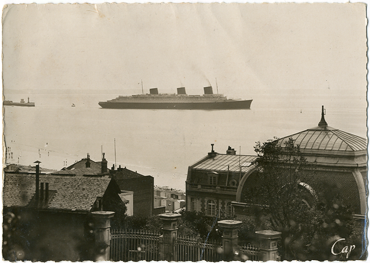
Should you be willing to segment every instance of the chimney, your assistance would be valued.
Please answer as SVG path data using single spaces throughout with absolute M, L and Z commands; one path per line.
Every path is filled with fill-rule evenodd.
M 41 163 L 40 161 L 36 161 L 33 163 L 36 163 L 36 192 L 35 196 L 36 198 L 36 202 L 38 202 L 39 198 L 39 163 Z
M 181 88 L 177 88 L 177 94 L 185 95 L 186 93 L 185 87 L 179 87 Z
M 211 144 L 212 150 L 211 148 L 211 152 L 208 153 L 208 156 L 211 158 L 215 157 L 217 154 L 214 150 L 214 148 L 213 150 L 214 144 Z
M 49 183 L 45 183 L 45 200 L 48 201 L 49 195 Z
M 204 87 L 204 94 L 209 95 L 209 94 L 213 94 L 212 86 L 207 86 L 209 87 Z
M 157 95 L 158 93 L 158 88 L 151 88 L 150 90 L 150 94 L 153 95 Z
M 226 154 L 231 155 L 236 155 L 236 153 L 235 149 L 230 147 L 229 145 L 228 148 L 226 152 Z
M 101 165 L 101 173 L 103 174 L 107 172 L 107 160 L 105 158 L 105 153 L 103 153 Z
M 40 186 L 40 200 L 43 200 L 44 198 L 44 183 L 41 183 Z
M 88 152 L 87 154 L 87 159 L 85 164 L 86 166 L 86 168 L 90 168 L 90 156 Z

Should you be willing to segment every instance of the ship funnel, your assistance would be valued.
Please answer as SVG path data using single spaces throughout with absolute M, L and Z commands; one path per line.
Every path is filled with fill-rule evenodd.
M 158 88 L 151 88 L 150 90 L 150 94 L 154 95 L 152 94 L 158 94 Z
M 204 94 L 213 94 L 212 86 L 207 86 L 209 87 L 204 87 Z
M 185 87 L 179 87 L 181 88 L 177 88 L 177 94 L 180 94 L 178 95 L 182 94 L 186 94 L 186 92 Z

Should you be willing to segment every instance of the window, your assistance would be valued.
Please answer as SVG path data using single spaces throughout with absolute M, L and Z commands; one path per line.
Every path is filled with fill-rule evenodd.
M 212 185 L 217 185 L 217 176 L 215 175 L 209 175 L 209 184 Z
M 214 216 L 216 215 L 216 206 L 214 201 L 212 200 L 208 200 L 207 203 L 207 215 Z
M 191 198 L 190 205 L 190 211 L 195 211 L 195 199 L 193 198 Z

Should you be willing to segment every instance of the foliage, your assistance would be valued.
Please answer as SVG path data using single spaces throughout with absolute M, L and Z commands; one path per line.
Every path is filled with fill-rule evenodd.
M 112 196 L 110 197 L 104 198 L 104 201 L 103 206 L 105 211 L 113 211 L 115 212 L 114 216 L 111 220 L 111 225 L 114 227 L 120 227 L 124 224 L 127 213 L 126 215 L 127 208 L 120 198 Z
M 189 236 L 199 235 L 202 239 L 209 238 L 215 239 L 220 238 L 220 234 L 218 233 L 217 226 L 217 218 L 213 218 L 208 216 L 201 212 L 189 211 L 182 211 L 181 213 L 182 217 L 179 221 L 179 227 L 178 232 L 180 235 Z
M 330 248 L 338 237 L 347 238 L 352 234 L 353 224 L 352 211 L 344 202 L 337 188 L 330 186 L 321 185 L 322 189 L 316 189 L 321 193 L 320 197 L 308 184 L 314 182 L 315 172 L 315 164 L 310 164 L 301 153 L 299 145 L 295 145 L 293 139 L 286 140 L 284 147 L 280 146 L 277 138 L 263 143 L 257 142 L 255 148 L 258 158 L 256 158 L 258 182 L 257 186 L 249 190 L 244 197 L 246 202 L 254 205 L 258 211 L 253 227 L 249 227 L 250 231 L 263 226 L 282 233 L 282 240 L 279 253 L 284 260 L 328 260 L 333 259 Z
M 178 234 L 184 236 L 198 236 L 203 239 L 207 238 L 220 238 L 220 234 L 217 229 L 217 219 L 209 217 L 200 212 L 194 212 L 182 211 L 181 213 L 182 217 L 178 219 Z M 147 217 L 127 216 L 122 227 L 130 229 L 160 231 L 163 226 L 162 222 L 158 216 Z
M 145 217 L 139 216 L 127 216 L 120 227 L 123 228 L 128 229 L 143 230 L 160 231 L 163 226 L 163 224 L 158 216 Z

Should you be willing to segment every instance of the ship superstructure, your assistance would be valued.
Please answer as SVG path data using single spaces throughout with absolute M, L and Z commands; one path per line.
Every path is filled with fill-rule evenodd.
M 23 98 L 20 102 L 15 102 L 7 100 L 4 100 L 3 103 L 4 106 L 17 106 L 30 107 L 34 107 L 35 105 L 35 103 L 34 102 L 30 102 L 28 97 L 28 102 L 25 102 Z
M 234 109 L 250 109 L 250 107 L 252 100 L 239 100 L 227 99 L 227 97 L 221 94 L 214 94 L 211 86 L 208 87 L 204 87 L 204 95 L 187 95 L 184 87 L 177 88 L 177 94 L 159 94 L 157 88 L 150 88 L 150 94 L 141 94 L 129 96 L 120 96 L 114 99 L 103 102 L 99 102 L 99 105 L 103 108 L 128 109 L 186 109 L 211 110 Z

